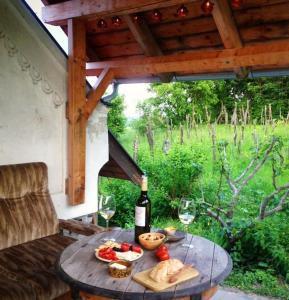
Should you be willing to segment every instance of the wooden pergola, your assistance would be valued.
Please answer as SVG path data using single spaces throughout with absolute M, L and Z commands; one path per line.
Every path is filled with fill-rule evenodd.
M 71 205 L 83 204 L 85 185 L 85 133 L 87 120 L 110 83 L 114 80 L 125 82 L 150 82 L 158 78 L 163 82 L 169 82 L 176 76 L 230 72 L 235 72 L 240 79 L 255 71 L 283 69 L 289 67 L 289 0 L 245 0 L 240 8 L 232 8 L 229 0 L 212 0 L 214 7 L 211 14 L 204 14 L 201 8 L 202 1 L 194 0 L 72 0 L 43 0 L 45 6 L 42 13 L 43 20 L 49 24 L 61 26 L 68 36 L 69 43 L 68 80 L 68 109 L 69 131 L 68 194 Z M 99 77 L 95 86 L 87 95 L 85 80 L 87 75 Z M 179 17 L 176 13 L 180 5 L 185 5 L 189 11 L 185 17 Z M 112 16 L 119 16 L 122 21 L 115 27 L 111 21 Z M 161 20 L 152 19 L 153 10 L 158 10 L 162 16 Z M 102 18 L 107 26 L 97 26 Z M 138 21 L 134 20 L 137 13 Z

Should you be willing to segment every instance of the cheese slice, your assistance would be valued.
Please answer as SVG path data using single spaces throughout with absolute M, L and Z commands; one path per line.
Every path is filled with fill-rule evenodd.
M 131 251 L 126 251 L 128 252 L 117 252 L 117 256 L 119 259 L 123 259 L 128 261 L 132 261 L 135 260 L 141 256 L 141 253 L 139 253 Z

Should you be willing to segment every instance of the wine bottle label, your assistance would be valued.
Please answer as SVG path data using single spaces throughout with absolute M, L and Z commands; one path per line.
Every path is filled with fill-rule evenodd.
M 145 221 L 146 209 L 147 208 L 143 207 L 136 206 L 135 209 L 135 225 L 138 226 L 145 227 Z

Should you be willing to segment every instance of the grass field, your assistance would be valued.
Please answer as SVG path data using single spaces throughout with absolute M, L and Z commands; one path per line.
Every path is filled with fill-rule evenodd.
M 234 254 L 234 270 L 225 283 L 227 285 L 262 294 L 288 300 L 289 290 L 288 286 L 285 282 L 285 277 L 279 274 L 279 265 L 289 261 L 289 224 L 288 220 L 289 210 L 287 203 L 285 211 L 267 219 L 261 224 L 257 226 L 253 234 L 254 247 L 263 249 L 260 255 L 264 255 L 264 259 L 255 263 L 251 262 L 247 255 L 253 245 L 247 245 L 251 240 L 243 242 L 241 248 L 236 250 Z M 238 176 L 251 160 L 255 147 L 253 135 L 257 136 L 260 147 L 274 135 L 279 136 L 283 142 L 283 147 L 281 153 L 284 159 L 284 171 L 278 178 L 279 185 L 289 181 L 289 124 L 280 123 L 273 126 L 259 126 L 247 125 L 244 132 L 244 138 L 240 143 L 241 127 L 238 128 L 237 147 L 233 143 L 234 129 L 229 125 L 216 125 L 216 143 L 226 140 L 228 144 L 227 148 L 228 160 L 234 177 Z M 218 184 L 220 174 L 217 153 L 217 160 L 213 162 L 212 147 L 212 139 L 207 125 L 203 125 L 191 131 L 189 136 L 184 129 L 184 143 L 181 147 L 189 152 L 193 151 L 200 154 L 203 171 L 201 176 L 197 183 L 197 188 L 202 186 L 209 199 L 214 199 L 214 193 Z M 273 191 L 272 180 L 272 168 L 269 160 L 243 190 L 236 213 L 236 220 L 241 221 L 245 219 L 255 219 L 258 214 L 260 201 L 264 196 Z M 220 244 L 223 244 L 223 232 L 219 225 L 206 216 L 201 216 L 188 228 L 191 233 L 204 236 Z M 146 136 L 139 136 L 139 155 L 142 159 L 138 162 L 142 168 L 143 156 L 152 163 L 156 163 L 165 156 L 162 149 L 166 133 L 162 130 L 156 130 L 154 134 L 155 145 L 154 150 L 154 155 L 150 155 L 149 147 Z M 119 138 L 129 154 L 133 155 L 133 142 L 136 136 L 135 129 L 127 128 L 126 132 Z M 165 227 L 172 224 L 181 229 L 181 225 L 177 218 L 165 218 L 161 216 L 154 219 L 154 227 Z M 171 148 L 180 144 L 180 131 L 176 129 L 172 132 Z M 229 188 L 225 184 L 223 188 L 225 195 L 229 197 Z M 131 187 L 131 195 L 137 195 L 138 191 L 135 187 Z M 133 220 L 125 222 L 128 227 L 133 226 Z M 129 185 L 126 189 L 126 193 L 130 193 Z M 273 255 L 272 261 L 269 255 Z M 284 268 L 289 267 L 285 263 Z M 134 198 L 131 203 L 135 202 Z

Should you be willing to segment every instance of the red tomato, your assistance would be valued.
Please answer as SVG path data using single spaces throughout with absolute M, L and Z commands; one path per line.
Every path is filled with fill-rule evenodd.
M 162 253 L 168 253 L 168 249 L 165 245 L 161 245 L 156 251 L 155 253 L 158 258 Z
M 99 253 L 107 253 L 111 252 L 112 249 L 108 247 L 107 248 L 103 248 L 99 250 Z
M 161 251 L 165 250 L 169 250 L 168 249 L 163 243 L 158 249 L 159 250 L 163 250 Z
M 117 260 L 116 252 L 114 251 L 113 250 L 113 249 L 109 247 L 110 248 L 103 248 L 99 250 L 99 257 L 100 257 L 107 260 Z
M 132 251 L 134 252 L 141 253 L 141 247 L 137 245 L 132 245 Z
M 168 253 L 169 252 L 164 252 L 160 254 L 159 259 L 162 261 L 170 259 L 170 257 Z
M 124 252 L 126 252 L 130 250 L 130 246 L 132 246 L 128 243 L 122 243 L 121 246 L 121 250 Z

